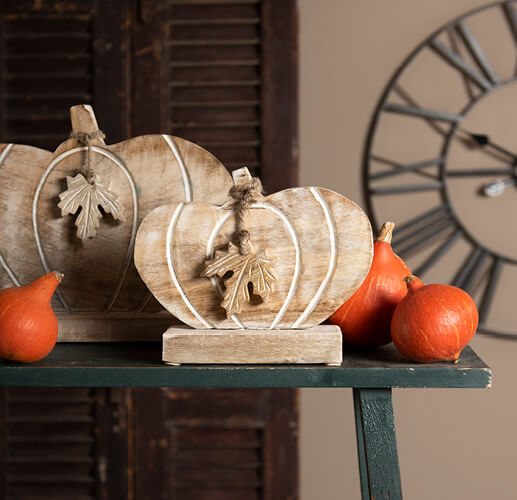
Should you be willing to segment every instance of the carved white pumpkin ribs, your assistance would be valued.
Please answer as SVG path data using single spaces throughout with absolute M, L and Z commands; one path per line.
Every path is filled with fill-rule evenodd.
M 251 245 L 259 256 L 267 248 L 277 276 L 274 289 L 268 295 L 268 301 L 256 296 L 228 315 L 222 305 L 228 281 L 214 275 L 209 278 L 201 276 L 207 262 L 215 258 L 217 250 L 227 250 L 235 231 L 237 211 L 233 207 L 194 203 L 178 203 L 166 205 L 153 210 L 143 221 L 138 231 L 135 248 L 135 263 L 143 280 L 162 305 L 182 321 L 193 327 L 226 329 L 247 328 L 306 328 L 319 324 L 352 295 L 366 277 L 371 263 L 373 248 L 370 223 L 364 211 L 350 200 L 330 190 L 314 187 L 288 189 L 268 196 L 254 203 L 244 213 L 244 226 L 249 233 Z

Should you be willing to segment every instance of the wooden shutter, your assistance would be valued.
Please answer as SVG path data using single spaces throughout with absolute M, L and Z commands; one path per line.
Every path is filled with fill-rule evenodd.
M 134 439 L 136 450 L 135 477 L 136 499 L 224 500 L 285 500 L 297 498 L 297 408 L 295 391 L 275 389 L 231 390 L 194 390 L 190 389 L 169 391 L 158 389 L 154 390 L 134 390 L 135 416 Z
M 106 2 L 90 0 L 79 2 L 52 0 L 37 2 L 26 0 L 5 0 L 1 3 L 0 26 L 0 137 L 2 141 L 33 145 L 52 150 L 67 137 L 70 131 L 69 107 L 79 103 L 94 103 L 98 119 L 109 136 L 110 143 L 126 138 L 129 127 L 128 122 L 127 62 L 128 52 L 126 19 L 127 9 L 125 0 Z
M 94 389 L 27 389 L 7 389 L 1 392 L 2 432 L 0 443 L 2 473 L 0 487 L 0 497 L 9 500 L 38 500 L 46 498 L 56 500 L 122 499 L 127 497 L 127 407 L 124 390 Z
M 134 64 L 138 77 L 135 81 L 135 126 L 138 133 L 166 131 L 198 143 L 213 153 L 230 169 L 248 166 L 253 173 L 260 176 L 268 190 L 273 191 L 297 184 L 297 130 L 296 13 L 294 0 L 275 1 L 271 0 L 177 0 L 158 2 L 143 0 L 140 15 L 140 23 L 135 27 Z

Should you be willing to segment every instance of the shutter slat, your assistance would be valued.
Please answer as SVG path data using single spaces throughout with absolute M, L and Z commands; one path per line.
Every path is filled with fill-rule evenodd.
M 174 19 L 170 20 L 170 26 L 215 26 L 250 25 L 257 25 L 261 23 L 260 18 L 256 17 L 254 18 L 239 18 L 229 19 L 225 18 L 221 19 L 192 19 L 182 20 Z
M 12 456 L 8 457 L 8 462 L 15 464 L 41 464 L 50 463 L 54 464 L 69 463 L 92 464 L 94 461 L 91 456 L 77 456 L 63 455 L 59 456 L 47 454 L 43 456 L 37 456 L 33 457 L 29 456 Z
M 260 468 L 261 460 L 260 449 L 256 448 L 206 449 L 193 448 L 188 449 L 181 449 L 176 451 L 176 464 L 183 469 L 203 470 L 216 467 L 220 470 L 226 468 L 233 469 L 250 469 L 254 470 Z
M 231 47 L 238 46 L 257 46 L 261 43 L 259 39 L 227 40 L 213 40 L 210 39 L 206 40 L 176 40 L 170 41 L 168 45 L 171 47 L 193 47 L 202 46 L 223 47 L 227 46 Z
M 186 122 L 182 123 L 179 122 L 175 123 L 170 124 L 175 128 L 229 128 L 246 128 L 260 126 L 260 122 L 225 122 L 203 123 L 190 123 Z
M 198 488 L 194 489 L 183 488 L 185 489 L 179 489 L 177 498 L 184 500 L 262 500 L 263 498 L 259 491 L 254 491 L 237 489 L 232 491 L 227 489 L 202 489 Z
M 253 107 L 261 105 L 259 100 L 253 100 L 249 101 L 243 100 L 245 101 L 195 101 L 173 102 L 169 103 L 170 108 L 189 107 L 212 107 L 216 108 L 235 107 Z M 218 109 L 218 114 L 220 111 Z
M 252 59 L 248 60 L 225 60 L 209 61 L 211 60 L 203 61 L 172 61 L 168 64 L 170 68 L 182 68 L 186 67 L 191 68 L 219 67 L 239 67 L 254 66 L 252 67 L 260 66 L 260 60 L 256 59 Z

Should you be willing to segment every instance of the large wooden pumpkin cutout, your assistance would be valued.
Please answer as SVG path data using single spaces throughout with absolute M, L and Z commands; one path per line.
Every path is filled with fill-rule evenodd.
M 91 140 L 91 160 L 93 172 L 114 197 L 118 213 L 118 221 L 110 213 L 99 211 L 101 218 L 96 221 L 95 236 L 82 241 L 78 236 L 77 214 L 62 215 L 60 208 L 61 195 L 70 187 L 70 181 L 84 172 L 88 148 L 76 139 L 71 138 L 62 143 L 54 153 L 26 145 L 0 144 L 0 287 L 24 284 L 44 273 L 55 269 L 66 275 L 53 304 L 60 321 L 60 340 L 143 340 L 161 334 L 172 318 L 154 300 L 138 276 L 133 263 L 133 250 L 138 226 L 141 220 L 156 207 L 171 202 L 197 202 L 222 203 L 233 183 L 230 174 L 215 157 L 200 147 L 180 138 L 163 135 L 146 135 L 107 146 L 101 137 Z M 82 105 L 71 107 L 72 131 L 91 134 L 99 130 L 91 106 Z
M 352 295 L 366 277 L 371 263 L 373 248 L 370 223 L 363 210 L 350 200 L 330 190 L 314 187 L 288 189 L 268 196 L 244 212 L 244 227 L 249 231 L 252 245 L 259 253 L 266 250 L 274 263 L 276 277 L 275 288 L 266 302 L 255 296 L 244 305 L 241 312 L 228 317 L 221 305 L 225 281 L 217 277 L 201 277 L 207 261 L 213 259 L 217 249 L 227 249 L 236 228 L 236 209 L 211 204 L 191 203 L 174 203 L 157 208 L 147 215 L 138 231 L 135 249 L 135 263 L 142 278 L 163 306 L 183 322 L 195 328 L 238 329 L 304 329 L 319 324 Z M 248 173 L 243 169 L 233 173 L 236 180 Z

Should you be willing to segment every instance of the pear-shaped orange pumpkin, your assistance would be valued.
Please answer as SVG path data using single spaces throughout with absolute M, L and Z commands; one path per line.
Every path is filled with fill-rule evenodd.
M 343 336 L 343 344 L 350 347 L 361 348 L 374 348 L 391 342 L 390 326 L 393 313 L 397 305 L 407 295 L 407 288 L 404 279 L 410 272 L 408 267 L 402 259 L 394 253 L 391 246 L 392 234 L 395 224 L 391 222 L 385 222 L 382 227 L 378 237 L 374 244 L 374 255 L 370 270 L 366 278 L 357 291 L 329 318 L 330 322 L 340 326 Z
M 55 314 L 50 305 L 50 301 L 55 290 L 63 278 L 63 274 L 53 271 L 24 286 L 0 290 L 0 357 L 7 360 L 28 363 L 40 360 L 49 354 L 56 344 L 58 332 L 58 322 Z

